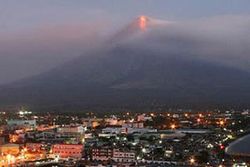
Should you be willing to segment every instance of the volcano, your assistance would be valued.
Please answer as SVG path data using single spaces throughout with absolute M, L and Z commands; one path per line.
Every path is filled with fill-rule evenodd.
M 147 17 L 143 16 L 138 18 L 127 27 L 119 32 L 113 38 L 113 42 L 117 45 L 106 44 L 87 54 L 45 73 L 10 84 L 4 86 L 0 88 L 0 104 L 2 107 L 7 106 L 26 105 L 35 108 L 64 109 L 62 110 L 73 109 L 94 108 L 98 106 L 99 108 L 140 107 L 165 106 L 191 107 L 198 106 L 249 106 L 248 100 L 250 97 L 250 77 L 249 73 L 235 68 L 197 58 L 189 53 L 174 53 L 166 49 L 159 50 L 156 46 L 157 41 L 162 45 L 168 45 L 161 39 L 162 35 L 158 36 L 150 35 L 158 25 L 170 26 L 168 22 L 158 24 Z M 152 41 L 154 45 L 145 45 L 145 40 Z M 133 37 L 132 41 L 126 39 L 128 34 Z M 119 43 L 120 39 L 127 42 Z M 152 30 L 147 31 L 148 27 Z M 140 37 L 136 36 L 141 33 Z
M 125 40 L 136 37 L 145 35 L 146 31 L 150 31 L 150 30 L 164 26 L 170 26 L 172 23 L 173 22 L 161 20 L 141 15 L 143 16 L 140 16 L 135 19 L 130 23 L 123 28 L 121 30 L 114 34 L 110 41 L 113 43 L 118 44 L 116 43 L 122 42 Z

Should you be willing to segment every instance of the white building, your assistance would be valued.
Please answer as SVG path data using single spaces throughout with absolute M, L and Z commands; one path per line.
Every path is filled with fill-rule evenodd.
M 121 151 L 117 149 L 114 149 L 113 152 L 113 157 L 112 159 L 116 162 L 122 162 L 126 163 L 135 162 L 136 158 L 136 156 L 134 152 L 125 151 Z
M 12 128 L 17 128 L 19 127 L 24 128 L 35 129 L 36 127 L 36 120 L 7 120 L 7 125 L 11 127 Z
M 102 134 L 107 134 L 114 135 L 124 133 L 124 134 L 139 133 L 141 134 L 151 132 L 157 132 L 157 129 L 143 128 L 138 128 L 122 127 L 117 127 L 113 128 L 110 127 L 102 129 Z
M 127 122 L 123 124 L 122 127 L 133 128 L 144 128 L 144 123 L 142 122 Z
M 208 129 L 176 129 L 178 130 L 174 130 L 177 132 L 187 134 L 203 134 L 210 133 L 212 132 Z
M 79 126 L 66 126 L 57 128 L 57 132 L 60 133 L 79 133 L 83 134 L 85 132 L 85 128 L 81 125 L 77 125 Z
M 109 127 L 102 129 L 102 133 L 105 134 L 120 134 L 122 132 L 122 128 L 120 127 Z
M 129 134 L 136 133 L 142 134 L 152 132 L 157 132 L 157 129 L 143 128 L 124 128 L 123 127 L 122 132 Z

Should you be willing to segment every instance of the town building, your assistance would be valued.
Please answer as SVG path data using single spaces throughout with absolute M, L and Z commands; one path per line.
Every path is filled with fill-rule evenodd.
M 11 129 L 22 128 L 29 130 L 30 129 L 36 129 L 36 120 L 7 120 L 7 124 Z
M 18 155 L 20 151 L 20 145 L 18 144 L 3 144 L 5 145 L 1 145 L 0 148 L 0 154 L 5 155 L 11 154 L 12 155 Z
M 127 122 L 123 124 L 122 127 L 129 128 L 144 128 L 144 123 L 142 122 Z
M 85 118 L 81 120 L 83 121 L 82 122 L 85 127 L 91 128 L 95 128 L 100 125 L 100 124 L 103 120 L 104 119 L 92 118 Z
M 112 159 L 113 155 L 113 149 L 108 147 L 95 147 L 97 148 L 93 148 L 91 152 L 92 160 L 104 161 L 108 161 L 108 160 Z
M 79 144 L 56 144 L 52 146 L 52 152 L 53 154 L 61 159 L 73 158 L 74 159 L 81 159 L 83 155 L 83 151 L 84 149 L 83 145 Z
M 58 133 L 79 133 L 83 134 L 85 132 L 85 128 L 81 125 L 77 125 L 79 126 L 68 126 L 58 127 L 57 130 Z
M 113 152 L 113 157 L 112 159 L 116 162 L 122 162 L 126 163 L 131 162 L 135 162 L 136 158 L 136 154 L 134 152 L 130 151 L 122 151 L 118 149 L 114 149 Z
M 42 149 L 44 145 L 41 143 L 26 143 L 26 145 L 25 145 L 27 150 L 31 152 L 41 152 Z

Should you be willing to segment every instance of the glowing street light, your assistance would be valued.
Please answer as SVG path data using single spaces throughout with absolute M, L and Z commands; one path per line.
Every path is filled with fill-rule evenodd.
M 83 136 L 82 140 L 82 144 L 86 143 L 85 142 L 85 138 Z
M 173 131 L 176 127 L 176 125 L 175 124 L 171 124 L 171 126 L 170 126 Z
M 199 117 L 197 120 L 197 123 L 200 123 L 201 121 L 201 119 Z
M 220 121 L 219 122 L 220 126 L 222 126 L 226 123 L 222 120 Z
M 189 160 L 190 164 L 194 164 L 195 163 L 195 159 L 193 157 Z

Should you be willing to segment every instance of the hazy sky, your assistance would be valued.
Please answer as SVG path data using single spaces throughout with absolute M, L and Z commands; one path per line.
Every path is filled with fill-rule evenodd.
M 239 28 L 246 27 L 250 13 L 250 0 L 0 0 L 0 84 L 9 82 L 50 70 L 50 69 L 84 53 L 90 46 L 94 46 L 106 33 L 106 29 L 120 28 L 129 23 L 135 18 L 140 15 L 145 15 L 158 19 L 182 22 L 188 20 L 205 20 L 208 18 L 215 18 L 223 16 L 228 17 L 227 22 L 230 22 L 232 16 L 244 16 L 234 19 L 234 21 L 244 22 L 243 26 L 239 23 L 228 24 L 224 25 L 223 18 L 216 22 L 211 23 L 221 25 L 223 30 L 229 26 L 236 25 L 230 30 L 234 31 Z M 244 38 L 246 38 L 245 31 L 238 30 L 235 36 L 238 36 L 238 32 L 242 32 Z M 247 45 L 240 40 L 237 45 Z M 204 27 L 211 27 L 209 21 Z
M 122 21 L 126 22 L 131 19 L 139 15 L 146 15 L 163 19 L 176 20 L 205 17 L 209 17 L 219 15 L 244 15 L 250 13 L 250 0 L 0 0 L 0 31 L 20 30 L 35 26 L 39 26 L 44 23 L 49 24 L 54 24 L 67 21 L 72 22 L 86 22 L 106 19 L 110 21 L 115 21 L 115 23 Z

